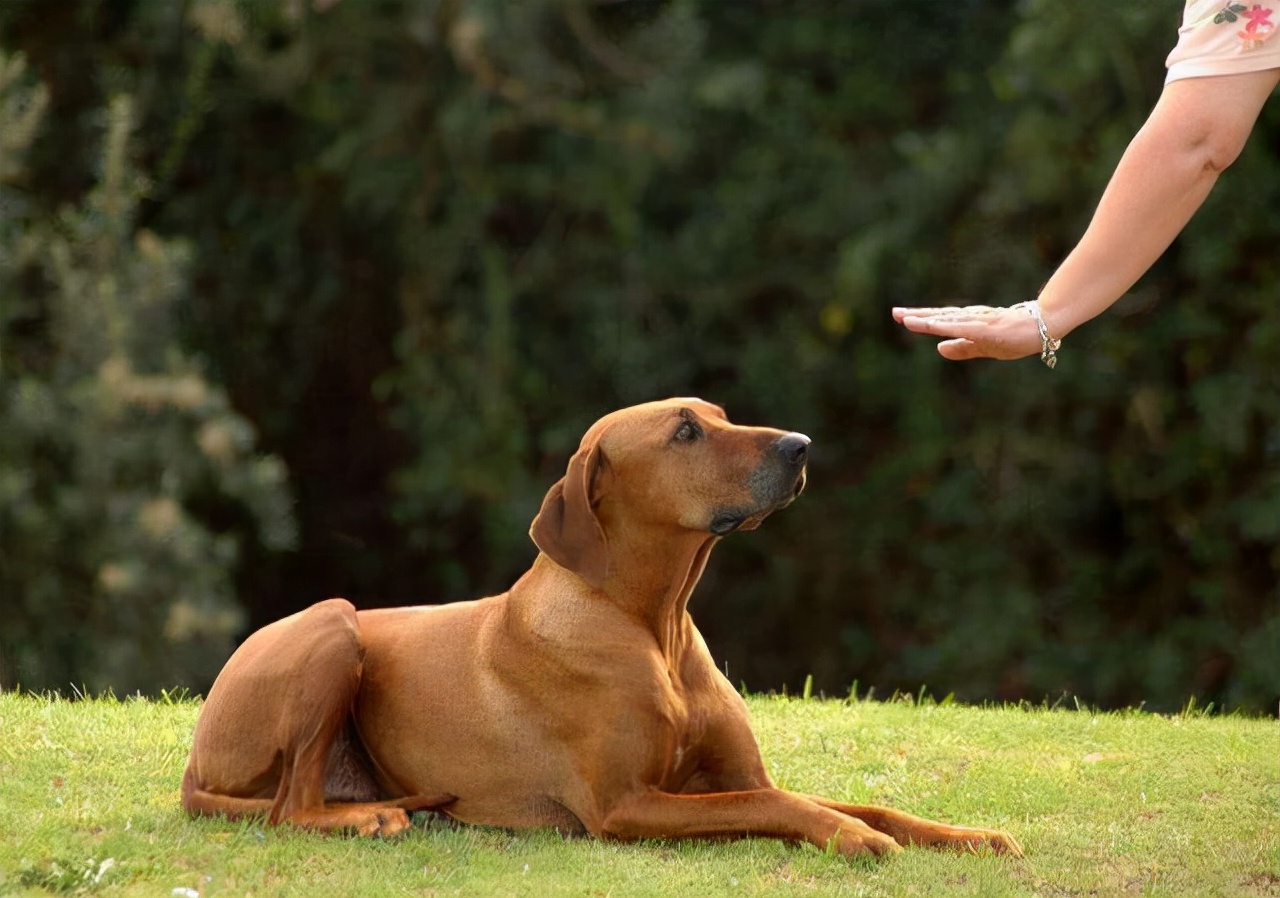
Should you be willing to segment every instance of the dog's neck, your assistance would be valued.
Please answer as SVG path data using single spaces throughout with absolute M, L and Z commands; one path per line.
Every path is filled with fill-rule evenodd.
M 712 535 L 680 532 L 660 542 L 651 538 L 643 541 L 617 540 L 611 543 L 609 574 L 601 590 L 611 602 L 644 623 L 652 633 L 670 667 L 676 670 L 692 635 L 687 609 L 689 599 L 702 575 L 711 551 L 719 538 Z M 646 545 L 644 552 L 627 552 L 630 545 Z
M 574 594 L 593 602 L 607 603 L 642 624 L 653 636 L 668 666 L 674 673 L 680 669 L 681 660 L 694 637 L 687 611 L 688 601 L 703 572 L 711 550 L 719 538 L 709 534 L 692 534 L 685 532 L 663 541 L 648 540 L 646 551 L 630 553 L 625 550 L 628 540 L 617 540 L 611 548 L 608 577 L 598 588 L 592 586 L 545 554 L 540 554 L 529 571 L 512 588 L 508 596 L 517 614 L 541 616 L 548 609 L 542 599 L 530 600 L 531 596 Z M 559 581 L 562 585 L 548 589 L 534 585 L 550 581 Z

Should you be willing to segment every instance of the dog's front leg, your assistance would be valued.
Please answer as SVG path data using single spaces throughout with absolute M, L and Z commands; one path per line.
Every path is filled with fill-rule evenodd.
M 825 849 L 829 844 L 846 857 L 864 854 L 884 855 L 902 850 L 894 839 L 857 819 L 819 805 L 802 796 L 771 788 L 744 791 L 700 794 L 672 794 L 653 789 L 630 794 L 617 802 L 604 819 L 596 834 L 602 837 L 628 840 L 644 838 L 716 838 L 768 837 L 792 841 L 806 841 Z
M 883 807 L 850 805 L 819 796 L 805 796 L 821 806 L 858 819 L 874 829 L 890 836 L 901 845 L 916 845 L 970 851 L 987 848 L 999 854 L 1008 854 L 1014 857 L 1023 857 L 1022 848 L 1014 837 L 1002 831 L 956 826 L 928 820 L 897 810 Z

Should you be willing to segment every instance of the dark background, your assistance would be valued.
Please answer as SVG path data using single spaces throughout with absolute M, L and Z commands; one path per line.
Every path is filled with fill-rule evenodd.
M 929 690 L 967 700 L 1049 700 L 1176 709 L 1188 702 L 1273 712 L 1280 697 L 1280 103 L 1271 102 L 1245 151 L 1183 236 L 1129 296 L 1067 340 L 1054 372 L 1036 362 L 952 364 L 890 322 L 891 306 L 965 301 L 1005 304 L 1030 298 L 1081 233 L 1113 166 L 1158 96 L 1182 9 L 1179 0 L 847 0 L 843 2 L 631 2 L 452 0 L 2 0 L 0 25 L 0 684 L 13 689 L 203 690 L 247 630 L 337 593 L 365 606 L 461 599 L 504 590 L 534 557 L 526 528 L 584 429 L 604 412 L 645 399 L 694 394 L 724 404 L 733 420 L 802 430 L 814 439 L 809 491 L 793 508 L 719 546 L 691 610 L 732 680 L 754 690 L 799 689 L 807 674 L 828 694 Z

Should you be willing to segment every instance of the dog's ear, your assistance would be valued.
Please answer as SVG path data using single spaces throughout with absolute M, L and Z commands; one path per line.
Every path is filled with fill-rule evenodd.
M 538 549 L 563 567 L 572 571 L 594 588 L 601 588 L 608 573 L 608 552 L 606 536 L 593 508 L 594 488 L 597 476 L 606 463 L 597 442 L 593 441 L 588 445 L 581 446 L 570 459 L 565 477 L 552 486 L 531 526 L 530 535 Z

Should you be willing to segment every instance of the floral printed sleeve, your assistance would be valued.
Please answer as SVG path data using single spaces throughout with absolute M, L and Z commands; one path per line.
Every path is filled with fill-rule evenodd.
M 1166 61 L 1168 70 L 1167 81 L 1211 75 L 1244 73 L 1280 67 L 1280 37 L 1274 36 L 1280 27 L 1280 0 L 1187 0 L 1178 42 Z

